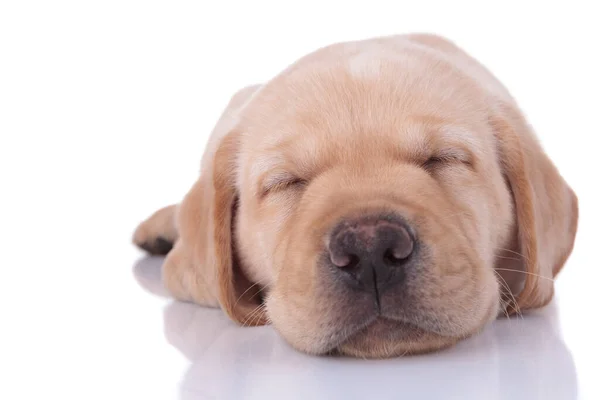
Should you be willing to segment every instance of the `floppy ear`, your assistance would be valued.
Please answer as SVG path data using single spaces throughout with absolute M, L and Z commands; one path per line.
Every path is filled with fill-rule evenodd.
M 265 325 L 267 321 L 264 311 L 260 306 L 259 287 L 250 283 L 243 273 L 236 255 L 233 240 L 233 227 L 237 202 L 235 183 L 236 168 L 235 163 L 238 147 L 238 133 L 230 132 L 219 142 L 212 161 L 206 164 L 198 180 L 185 197 L 178 209 L 177 222 L 180 237 L 172 251 L 168 254 L 163 267 L 163 279 L 168 290 L 178 299 L 193 302 L 207 306 L 219 306 L 236 322 L 246 325 Z
M 513 250 L 509 257 L 499 257 L 496 270 L 510 285 L 517 303 L 509 304 L 508 311 L 512 313 L 544 306 L 552 299 L 554 291 L 553 279 L 561 269 L 572 251 L 576 234 L 578 217 L 578 201 L 576 195 L 564 180 L 548 157 L 521 113 L 514 104 L 501 104 L 490 119 L 497 140 L 500 159 L 504 173 L 513 196 L 515 220 L 514 232 L 517 236 L 512 239 Z M 517 277 L 522 277 L 525 281 L 517 282 Z M 521 273 L 512 273 L 516 269 Z
M 257 87 L 250 87 L 239 92 L 233 98 L 214 130 L 203 159 L 201 176 L 188 193 L 178 208 L 176 219 L 179 238 L 172 251 L 168 254 L 163 267 L 163 279 L 168 290 L 178 299 L 193 302 L 207 306 L 219 306 L 236 322 L 246 325 L 263 325 L 267 323 L 266 313 L 260 303 L 260 288 L 249 281 L 244 274 L 236 254 L 233 231 L 237 206 L 236 174 L 237 168 L 236 162 L 239 149 L 239 134 L 235 127 L 236 118 L 235 114 L 243 105 L 244 101 Z
M 214 182 L 213 217 L 213 226 L 215 261 L 219 291 L 219 303 L 230 318 L 244 325 L 264 325 L 268 323 L 265 310 L 261 305 L 259 296 L 260 288 L 249 281 L 244 274 L 234 246 L 234 225 L 237 208 L 238 194 L 235 187 L 237 167 L 235 163 L 239 147 L 239 133 L 230 133 L 223 141 L 216 153 L 215 157 L 213 178 Z

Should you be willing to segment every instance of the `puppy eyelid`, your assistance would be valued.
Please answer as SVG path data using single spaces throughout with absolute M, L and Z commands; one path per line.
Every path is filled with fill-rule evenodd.
M 280 191 L 291 187 L 295 187 L 306 184 L 306 180 L 305 180 L 287 172 L 278 172 L 265 177 L 262 181 L 260 193 L 261 193 L 261 198 L 272 192 Z
M 467 166 L 471 168 L 473 167 L 473 159 L 471 154 L 461 149 L 444 149 L 435 153 L 428 158 L 422 165 L 424 168 L 429 169 L 438 165 L 458 164 L 462 164 Z

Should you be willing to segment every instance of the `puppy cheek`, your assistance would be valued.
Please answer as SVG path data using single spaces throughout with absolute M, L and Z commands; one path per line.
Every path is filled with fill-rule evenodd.
M 273 326 L 289 345 L 301 352 L 317 355 L 322 354 L 326 351 L 324 342 L 315 335 L 311 329 L 312 324 L 307 319 L 310 317 L 298 315 L 298 310 L 294 309 L 293 303 L 285 300 L 288 296 L 276 290 L 272 290 L 265 302 L 268 317 Z
M 481 307 L 482 317 L 482 328 L 490 322 L 496 319 L 500 311 L 500 285 L 493 270 L 487 271 L 484 278 L 482 293 L 482 301 L 483 307 Z
M 499 311 L 499 285 L 494 272 L 490 267 L 485 264 L 479 264 L 473 267 L 478 269 L 475 273 L 469 285 L 465 287 L 463 296 L 456 296 L 461 300 L 450 309 L 442 306 L 449 315 L 454 315 L 461 330 L 453 332 L 458 337 L 467 337 L 477 333 L 483 329 L 492 321 L 496 319 Z M 450 305 L 452 299 L 446 299 Z

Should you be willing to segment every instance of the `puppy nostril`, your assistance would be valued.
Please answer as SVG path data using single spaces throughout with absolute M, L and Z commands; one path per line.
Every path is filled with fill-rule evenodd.
M 410 240 L 408 241 L 401 244 L 403 245 L 399 245 L 391 249 L 391 255 L 396 259 L 405 259 L 409 257 L 413 250 L 413 242 L 414 241 Z
M 349 269 L 358 264 L 359 260 L 358 256 L 351 254 L 344 254 L 338 255 L 331 253 L 330 255 L 330 259 L 333 265 L 342 268 Z
M 397 260 L 404 260 L 410 256 L 414 249 L 414 242 L 410 234 L 404 227 L 398 230 L 399 237 L 394 246 L 389 249 L 391 257 Z
M 331 253 L 330 255 L 330 259 L 333 265 L 337 266 L 338 267 L 345 267 L 349 265 L 351 261 L 351 259 L 349 255 L 341 254 L 335 254 Z
M 388 264 L 393 265 L 400 265 L 406 261 L 410 255 L 410 253 L 406 254 L 404 252 L 400 252 L 394 249 L 388 249 L 384 254 L 384 259 Z

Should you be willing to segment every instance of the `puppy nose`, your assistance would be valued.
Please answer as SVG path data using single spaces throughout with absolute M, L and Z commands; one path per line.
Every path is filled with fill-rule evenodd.
M 330 238 L 329 247 L 330 262 L 343 278 L 352 286 L 367 290 L 372 290 L 378 295 L 384 289 L 403 280 L 406 272 L 405 268 L 414 250 L 415 244 L 410 228 L 401 220 L 392 218 L 365 218 L 351 221 L 344 221 L 334 229 Z

